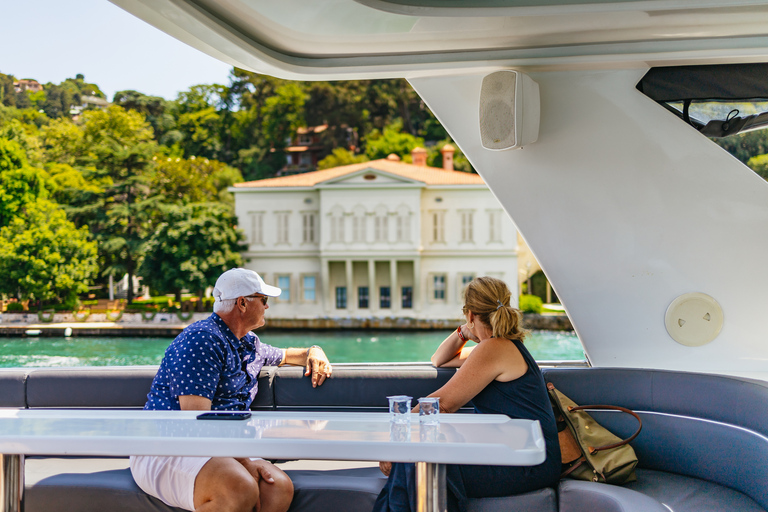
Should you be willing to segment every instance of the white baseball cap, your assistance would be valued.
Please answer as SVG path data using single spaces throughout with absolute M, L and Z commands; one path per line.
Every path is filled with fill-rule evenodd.
M 218 278 L 213 291 L 213 296 L 216 301 L 220 301 L 249 296 L 255 294 L 260 294 L 272 297 L 278 297 L 281 293 L 281 289 L 277 287 L 265 284 L 265 283 L 259 274 L 252 270 L 240 268 L 234 268 L 225 272 Z

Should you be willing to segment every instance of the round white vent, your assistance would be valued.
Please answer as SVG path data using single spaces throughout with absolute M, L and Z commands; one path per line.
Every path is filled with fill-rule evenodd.
M 717 337 L 722 327 L 724 318 L 722 309 L 715 299 L 708 295 L 701 293 L 689 293 L 677 297 L 669 306 L 666 312 L 665 321 L 666 328 L 670 336 L 680 344 L 693 347 L 705 345 Z

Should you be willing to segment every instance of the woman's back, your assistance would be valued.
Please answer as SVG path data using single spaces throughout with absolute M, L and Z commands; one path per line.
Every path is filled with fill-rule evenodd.
M 547 462 L 554 468 L 553 472 L 559 476 L 560 468 L 560 452 L 555 419 L 549 400 L 544 379 L 538 366 L 522 342 L 517 340 L 511 340 L 524 359 L 528 367 L 527 371 L 519 378 L 505 382 L 494 380 L 475 396 L 471 402 L 477 413 L 486 414 L 504 414 L 512 418 L 539 420 L 547 446 Z

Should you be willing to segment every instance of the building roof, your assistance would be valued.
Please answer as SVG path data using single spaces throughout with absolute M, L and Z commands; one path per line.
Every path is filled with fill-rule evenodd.
M 252 181 L 234 184 L 234 187 L 243 188 L 294 187 L 311 187 L 327 181 L 367 169 L 378 170 L 410 179 L 420 181 L 428 185 L 472 185 L 485 184 L 480 175 L 457 171 L 447 170 L 440 168 L 416 165 L 384 159 L 365 162 L 294 175 Z
M 317 126 L 309 127 L 301 127 L 297 128 L 296 133 L 300 135 L 304 134 L 313 133 L 321 133 L 328 128 L 327 124 Z

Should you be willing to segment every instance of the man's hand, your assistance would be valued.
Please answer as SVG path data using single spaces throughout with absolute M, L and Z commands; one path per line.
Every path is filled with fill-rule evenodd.
M 389 477 L 392 467 L 392 463 L 390 462 L 379 462 L 379 467 L 381 471 L 385 476 Z
M 256 488 L 260 494 L 261 490 L 258 485 L 260 482 L 264 482 L 268 484 L 274 484 L 274 479 L 270 470 L 269 469 L 270 463 L 262 459 L 254 460 L 247 458 L 236 458 L 237 461 L 240 462 L 251 475 L 257 484 Z M 254 508 L 254 512 L 260 512 L 261 508 L 261 496 L 259 496 L 257 504 Z
M 243 465 L 257 482 L 263 481 L 271 484 L 275 482 L 269 467 L 271 464 L 264 460 L 259 459 L 257 460 L 253 460 L 249 458 L 237 458 L 236 460 Z
M 330 362 L 321 347 L 313 346 L 307 350 L 305 376 L 311 375 L 313 388 L 323 384 L 324 381 L 332 375 L 332 368 Z

